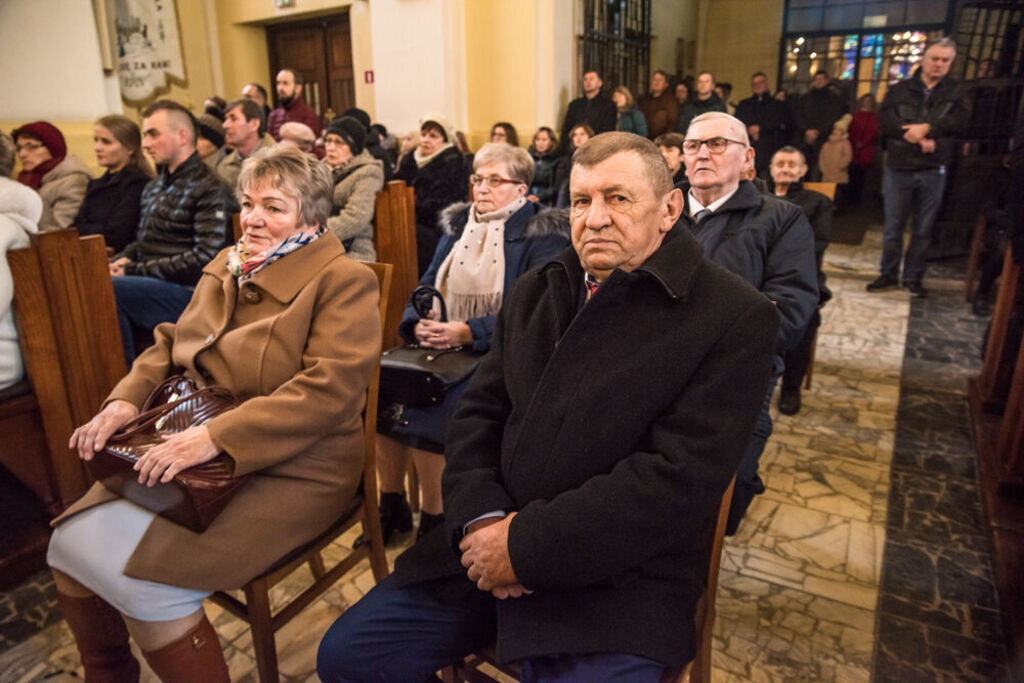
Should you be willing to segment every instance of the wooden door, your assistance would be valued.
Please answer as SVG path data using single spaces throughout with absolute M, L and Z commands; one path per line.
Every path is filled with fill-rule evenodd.
M 293 68 L 301 74 L 304 84 L 302 95 L 306 102 L 323 119 L 328 119 L 355 105 L 353 67 L 349 16 L 345 13 L 316 19 L 268 26 L 266 30 L 271 71 L 271 84 L 275 81 L 277 72 L 282 68 Z

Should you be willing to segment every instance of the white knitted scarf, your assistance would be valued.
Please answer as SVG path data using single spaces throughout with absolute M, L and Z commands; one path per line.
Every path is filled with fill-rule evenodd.
M 453 146 L 451 143 L 446 143 L 435 152 L 429 155 L 421 155 L 418 145 L 413 152 L 413 156 L 418 168 L 422 168 L 429 163 L 448 148 Z
M 469 219 L 461 236 L 439 268 L 435 284 L 445 300 L 449 320 L 462 322 L 475 318 L 497 314 L 501 306 L 505 273 L 504 236 L 505 222 L 526 203 L 527 199 L 520 197 L 501 209 L 486 214 L 477 214 L 475 207 L 470 210 Z

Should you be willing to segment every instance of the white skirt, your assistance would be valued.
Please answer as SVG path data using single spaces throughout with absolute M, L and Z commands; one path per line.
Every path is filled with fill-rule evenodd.
M 56 528 L 51 537 L 47 559 L 49 566 L 70 576 L 108 602 L 125 616 L 141 621 L 167 621 L 185 617 L 199 610 L 210 592 L 173 586 L 129 577 L 122 572 L 156 514 L 123 499 L 119 499 L 93 507 L 74 516 Z

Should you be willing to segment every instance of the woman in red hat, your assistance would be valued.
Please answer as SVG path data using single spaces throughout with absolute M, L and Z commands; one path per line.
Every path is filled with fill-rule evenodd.
M 52 230 L 70 227 L 85 196 L 88 182 L 93 178 L 86 165 L 74 155 L 68 154 L 64 137 L 58 129 L 48 122 L 38 121 L 20 127 L 13 132 L 18 156 L 22 166 L 18 181 L 37 191 L 43 202 L 43 215 L 39 222 L 40 230 Z

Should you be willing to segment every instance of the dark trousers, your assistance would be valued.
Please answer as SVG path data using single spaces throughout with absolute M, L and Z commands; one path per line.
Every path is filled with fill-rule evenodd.
M 151 342 L 153 329 L 159 324 L 165 322 L 175 322 L 187 306 L 192 296 L 193 288 L 187 287 L 156 278 L 139 276 L 122 276 L 112 278 L 123 345 L 126 361 L 130 367 L 136 356 L 137 344 L 143 344 L 147 341 Z
M 737 470 L 733 496 L 730 507 L 726 531 L 727 535 L 734 535 L 746 511 L 755 496 L 765 492 L 765 486 L 758 474 L 759 459 L 772 432 L 773 424 L 770 414 L 771 401 L 779 374 L 773 374 L 750 440 Z
M 819 309 L 815 309 L 801 339 L 796 347 L 792 349 L 784 355 L 785 368 L 782 377 L 782 389 L 799 389 L 810 364 L 812 347 L 816 332 L 820 325 L 821 318 Z
M 430 582 L 401 587 L 390 575 L 334 622 L 321 641 L 317 657 L 317 673 L 324 683 L 336 683 L 352 681 L 409 682 L 433 680 L 436 671 L 493 642 L 496 636 L 496 599 L 482 590 L 457 603 L 438 599 Z M 596 654 L 537 658 L 521 662 L 521 681 L 628 681 L 657 683 L 663 671 L 663 665 L 645 658 L 621 654 Z
M 913 219 L 910 242 L 903 260 L 903 270 L 902 281 L 904 285 L 922 282 L 925 270 L 925 256 L 930 243 L 933 224 L 942 201 L 946 177 L 945 168 L 936 168 L 917 171 L 899 171 L 886 168 L 884 178 L 884 206 L 883 251 L 881 265 L 881 275 L 894 280 L 898 279 L 903 248 L 903 228 L 909 217 Z

